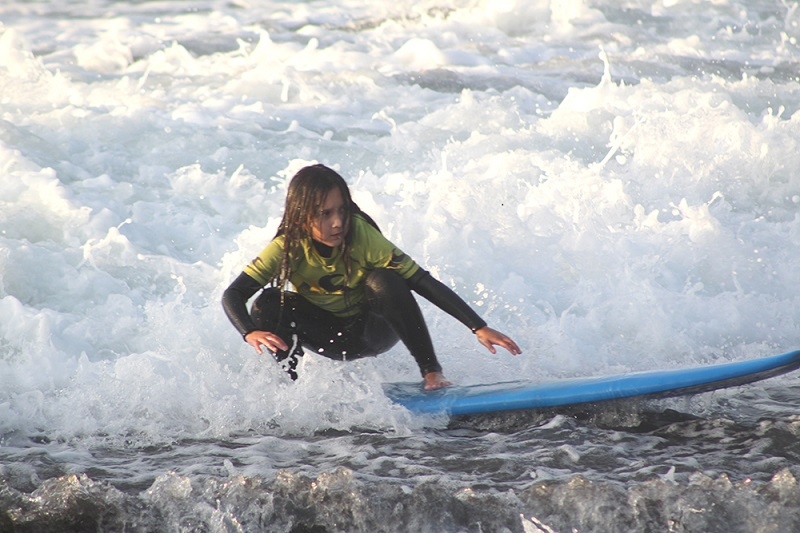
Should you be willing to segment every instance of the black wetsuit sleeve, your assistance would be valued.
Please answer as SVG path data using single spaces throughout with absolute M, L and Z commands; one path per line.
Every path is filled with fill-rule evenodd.
M 257 329 L 247 309 L 247 301 L 257 292 L 262 288 L 260 283 L 245 273 L 241 273 L 224 292 L 222 298 L 222 305 L 225 312 L 230 321 L 243 337 L 249 333 Z
M 474 332 L 488 325 L 466 302 L 453 291 L 430 275 L 430 273 L 421 268 L 406 281 L 410 288 L 450 315 L 458 320 Z

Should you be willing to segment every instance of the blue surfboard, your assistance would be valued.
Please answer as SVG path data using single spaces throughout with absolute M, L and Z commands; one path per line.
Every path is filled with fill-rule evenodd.
M 485 385 L 453 386 L 434 391 L 423 391 L 419 382 L 384 384 L 385 393 L 393 401 L 416 413 L 442 413 L 452 415 L 466 415 L 514 410 L 543 409 L 630 398 L 660 398 L 701 393 L 750 383 L 779 375 L 800 368 L 800 350 L 783 354 L 709 366 L 642 372 L 599 377 L 560 380 L 541 383 L 514 381 Z

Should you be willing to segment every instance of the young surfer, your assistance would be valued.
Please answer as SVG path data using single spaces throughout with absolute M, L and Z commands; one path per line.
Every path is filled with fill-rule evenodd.
M 479 342 L 494 354 L 498 345 L 516 356 L 521 351 L 512 339 L 488 326 L 460 297 L 433 277 L 382 235 L 373 220 L 353 203 L 347 183 L 336 171 L 318 164 L 302 168 L 290 181 L 282 220 L 275 237 L 223 293 L 222 303 L 226 314 L 243 338 L 261 354 L 263 345 L 272 353 L 292 379 L 297 379 L 296 368 L 304 347 L 328 358 L 348 360 L 377 355 L 388 350 L 400 339 L 418 363 L 426 391 L 451 385 L 443 374 L 421 311 L 411 291 L 418 293 L 471 329 Z M 246 305 L 248 300 L 265 286 L 248 313 Z

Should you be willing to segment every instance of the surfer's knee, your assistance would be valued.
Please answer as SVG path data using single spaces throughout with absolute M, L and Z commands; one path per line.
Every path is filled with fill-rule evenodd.
M 387 269 L 380 268 L 373 271 L 366 277 L 365 281 L 366 297 L 371 306 L 384 302 L 393 301 L 405 294 L 410 294 L 410 290 L 404 279 L 397 272 Z
M 277 313 L 280 308 L 281 300 L 280 290 L 274 288 L 266 288 L 257 297 L 253 303 L 251 311 L 251 315 L 257 324 L 264 319 Z

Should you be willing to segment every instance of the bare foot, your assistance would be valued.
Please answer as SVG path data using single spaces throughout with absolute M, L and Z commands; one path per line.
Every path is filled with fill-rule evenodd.
M 446 387 L 453 384 L 444 377 L 443 373 L 439 372 L 428 372 L 424 377 L 424 390 L 434 390 Z

